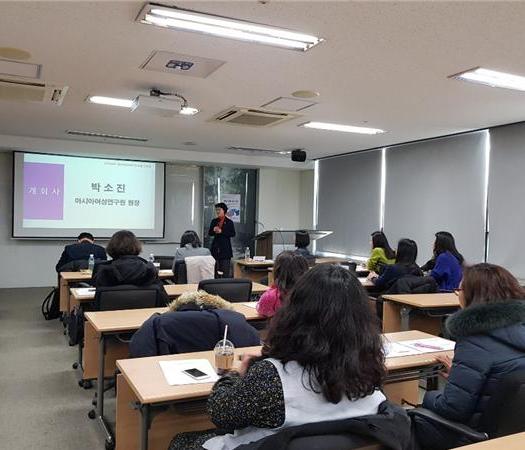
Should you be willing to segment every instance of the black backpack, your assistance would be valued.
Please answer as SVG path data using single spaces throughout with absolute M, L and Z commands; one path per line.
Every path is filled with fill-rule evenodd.
M 60 317 L 59 288 L 53 288 L 51 292 L 46 296 L 42 304 L 41 310 L 45 320 L 51 320 L 56 319 Z

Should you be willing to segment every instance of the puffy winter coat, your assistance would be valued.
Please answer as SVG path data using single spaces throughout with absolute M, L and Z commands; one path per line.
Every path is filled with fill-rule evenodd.
M 500 380 L 507 374 L 525 370 L 525 301 L 509 301 L 501 303 L 475 305 L 459 311 L 450 317 L 446 323 L 446 331 L 456 342 L 454 357 L 447 384 L 443 391 L 430 391 L 424 396 L 423 406 L 448 419 L 466 424 L 480 431 L 486 431 L 480 429 L 480 418 L 492 395 L 497 391 Z

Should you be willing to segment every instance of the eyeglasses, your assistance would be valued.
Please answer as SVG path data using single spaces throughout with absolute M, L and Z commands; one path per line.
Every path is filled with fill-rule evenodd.
M 457 296 L 459 296 L 460 292 L 464 290 L 461 288 L 456 288 L 458 289 L 454 289 L 454 294 Z

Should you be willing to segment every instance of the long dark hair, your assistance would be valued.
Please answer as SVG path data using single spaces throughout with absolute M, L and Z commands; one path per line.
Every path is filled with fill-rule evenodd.
M 414 240 L 403 238 L 398 243 L 396 255 L 396 263 L 401 264 L 408 265 L 412 265 L 416 264 L 418 250 L 416 242 Z
M 192 247 L 195 248 L 201 247 L 201 242 L 198 235 L 195 231 L 191 230 L 187 230 L 182 235 L 180 240 L 180 244 L 181 248 L 184 248 L 187 244 L 191 244 Z
M 497 265 L 486 263 L 480 263 L 464 269 L 463 279 L 461 285 L 466 306 L 478 304 L 496 303 L 504 301 L 525 299 L 525 293 L 518 281 L 509 271 L 502 267 Z
M 308 263 L 305 257 L 292 251 L 284 251 L 277 256 L 274 266 L 274 273 L 275 283 L 281 294 L 285 294 L 293 288 L 296 282 L 309 268 Z
M 291 294 L 287 304 L 278 311 L 271 322 L 266 342 L 262 351 L 263 356 L 275 358 L 285 364 L 291 361 L 295 361 L 304 368 L 309 380 L 309 388 L 317 393 L 321 393 L 330 403 L 337 403 L 345 396 L 350 399 L 362 398 L 371 394 L 382 385 L 385 373 L 383 348 L 378 321 L 369 308 L 367 295 L 358 279 L 349 271 L 341 267 L 329 264 L 320 264 L 305 273 L 297 283 Z
M 455 256 L 460 265 L 464 263 L 464 257 L 459 252 L 456 247 L 454 236 L 449 232 L 444 231 L 440 231 L 435 234 L 436 237 L 434 245 L 434 255 L 436 258 L 440 254 L 448 251 Z
M 385 252 L 387 259 L 395 259 L 395 252 L 390 246 L 386 236 L 382 231 L 376 231 L 371 234 L 372 238 L 372 249 L 378 248 L 382 248 Z

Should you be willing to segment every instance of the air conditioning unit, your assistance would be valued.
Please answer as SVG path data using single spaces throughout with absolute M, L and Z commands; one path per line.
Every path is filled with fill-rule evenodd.
M 223 122 L 238 125 L 242 125 L 258 127 L 267 127 L 275 125 L 300 117 L 302 115 L 286 112 L 282 112 L 234 106 L 214 116 L 211 120 L 215 122 Z
M 57 86 L 41 82 L 23 81 L 0 78 L 0 100 L 31 102 L 35 102 L 48 104 L 61 105 L 68 90 L 68 86 Z

